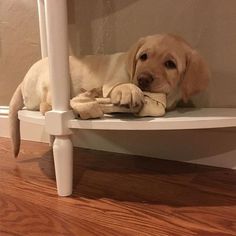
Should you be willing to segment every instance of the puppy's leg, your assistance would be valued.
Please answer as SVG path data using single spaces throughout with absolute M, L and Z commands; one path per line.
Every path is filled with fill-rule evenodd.
M 42 102 L 41 104 L 40 102 L 40 111 L 44 116 L 46 112 L 52 110 L 52 106 L 46 102 Z
M 139 107 L 141 108 L 144 102 L 144 96 L 142 91 L 136 85 L 129 83 L 125 83 L 127 84 L 120 84 L 113 88 L 110 94 L 111 102 L 116 105 L 132 107 Z
M 39 109 L 40 109 L 40 111 L 44 116 L 46 112 L 52 110 L 51 102 L 51 98 L 47 88 L 44 88 L 43 91 L 42 97 Z

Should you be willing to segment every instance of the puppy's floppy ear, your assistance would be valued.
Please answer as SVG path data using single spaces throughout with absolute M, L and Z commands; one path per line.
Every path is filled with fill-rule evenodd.
M 126 70 L 127 70 L 130 82 L 132 81 L 135 70 L 136 62 L 136 55 L 138 51 L 143 44 L 145 40 L 145 38 L 141 38 L 138 42 L 133 45 L 127 52 L 123 62 L 125 63 Z M 117 76 L 117 75 L 113 78 L 109 78 L 109 80 L 107 80 L 102 89 L 103 95 L 103 97 L 108 97 L 112 89 L 116 86 L 123 83 L 127 83 L 127 77 L 122 74 L 119 75 L 121 76 Z
M 210 76 L 210 72 L 208 67 L 205 61 L 204 60 L 197 51 L 193 50 L 189 50 L 191 51 L 187 54 L 186 64 L 186 68 L 181 85 L 180 85 L 182 93 L 182 98 L 184 102 L 187 102 L 191 96 L 195 94 L 204 90 L 207 86 L 209 82 Z
M 136 55 L 137 53 L 144 43 L 145 42 L 145 38 L 140 38 L 129 50 L 127 53 L 127 69 L 130 79 L 131 80 L 132 80 L 135 72 L 136 62 L 137 64 Z

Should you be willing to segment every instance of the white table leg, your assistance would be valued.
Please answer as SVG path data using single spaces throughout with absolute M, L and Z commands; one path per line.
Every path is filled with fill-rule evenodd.
M 57 185 L 58 193 L 59 196 L 66 196 L 71 195 L 72 191 L 73 175 L 72 177 L 73 169 L 73 146 L 71 140 L 66 136 L 56 136 L 56 138 L 53 144 L 53 151 L 55 167 Z
M 44 0 L 37 0 L 38 6 L 39 23 L 40 37 L 41 54 L 42 58 L 46 57 L 48 56 L 47 41 L 46 28 L 45 11 L 45 5 Z
M 45 117 L 46 121 L 46 129 L 48 133 L 55 136 L 55 140 L 53 144 L 53 148 L 58 194 L 61 196 L 69 196 L 72 192 L 73 160 L 73 146 L 70 137 L 71 132 L 67 125 L 67 121 L 73 117 L 73 113 L 69 109 L 70 89 L 69 72 L 67 28 L 67 11 L 66 0 L 45 0 L 47 38 L 49 65 L 49 71 L 52 100 L 52 111 L 46 113 Z
M 39 23 L 40 38 L 41 56 L 42 58 L 47 57 L 48 57 L 48 51 L 47 40 L 46 25 L 45 8 L 45 4 L 44 0 L 37 0 L 38 7 Z M 49 145 L 52 146 L 55 138 L 53 135 L 49 135 Z

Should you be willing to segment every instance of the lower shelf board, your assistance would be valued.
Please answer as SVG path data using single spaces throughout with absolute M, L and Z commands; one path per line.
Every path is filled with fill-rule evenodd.
M 88 120 L 74 119 L 68 121 L 68 127 L 74 129 L 85 129 L 108 130 L 171 130 L 194 129 L 222 128 L 225 127 L 236 127 L 236 108 L 180 108 L 173 111 L 167 112 L 164 117 L 152 117 L 138 118 L 131 115 L 118 114 L 112 115 L 106 115 L 100 119 L 92 119 Z M 41 125 L 45 125 L 45 118 L 40 112 L 34 111 L 22 110 L 18 112 L 19 119 L 23 121 Z

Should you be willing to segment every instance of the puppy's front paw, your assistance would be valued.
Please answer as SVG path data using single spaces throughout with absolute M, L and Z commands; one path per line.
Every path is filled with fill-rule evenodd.
M 122 84 L 118 85 L 114 88 L 113 89 L 110 94 L 111 102 L 116 105 L 132 107 L 140 107 L 143 105 L 144 101 L 144 96 L 141 90 L 136 85 L 129 83 L 125 84 Z

